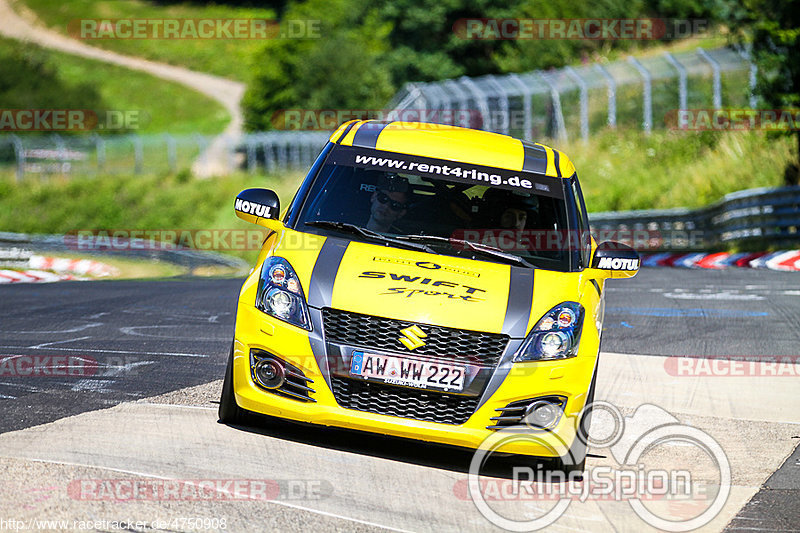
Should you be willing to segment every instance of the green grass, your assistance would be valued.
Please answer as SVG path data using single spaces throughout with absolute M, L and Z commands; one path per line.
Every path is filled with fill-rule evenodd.
M 697 134 L 681 132 L 657 133 L 647 137 L 636 131 L 602 133 L 586 145 L 578 141 L 568 146 L 560 146 L 575 162 L 590 211 L 666 208 L 683 206 L 700 207 L 719 200 L 724 194 L 747 188 L 782 185 L 783 168 L 793 156 L 791 138 L 770 138 L 759 132 Z M 301 180 L 301 173 L 268 176 L 239 174 L 230 177 L 202 180 L 183 172 L 176 175 L 119 176 L 102 178 L 52 178 L 46 181 L 28 180 L 19 185 L 9 178 L 0 180 L 0 231 L 40 233 L 64 233 L 90 229 L 252 229 L 256 227 L 236 218 L 232 208 L 233 198 L 242 189 L 255 186 L 271 188 L 278 192 L 282 206 L 287 206 Z M 257 255 L 252 251 L 232 251 L 235 255 L 251 260 Z
M 717 201 L 727 193 L 757 187 L 775 187 L 783 185 L 783 173 L 788 162 L 795 159 L 793 139 L 786 137 L 772 138 L 761 132 L 655 132 L 648 137 L 636 131 L 607 132 L 595 135 L 588 144 L 577 141 L 565 146 L 555 146 L 568 154 L 575 164 L 586 200 L 589 212 L 680 207 L 701 207 Z
M 248 175 L 241 174 L 228 177 L 203 180 L 195 178 L 184 172 L 173 175 L 118 176 L 107 178 L 54 178 L 44 182 L 30 180 L 18 185 L 9 179 L 0 180 L 0 231 L 61 234 L 83 230 L 128 230 L 223 229 L 252 230 L 258 227 L 240 220 L 234 214 L 233 201 L 237 193 L 248 187 L 270 187 L 278 193 L 282 206 L 288 205 L 300 180 L 300 174 L 288 174 L 280 176 Z M 218 250 L 250 260 L 255 258 L 257 252 L 237 250 Z
M 66 86 L 89 85 L 99 93 L 104 108 L 109 110 L 140 111 L 140 116 L 144 117 L 135 133 L 192 133 L 213 134 L 221 132 L 231 118 L 226 110 L 215 101 L 197 92 L 177 83 L 166 81 L 144 73 L 27 44 L 31 52 L 44 57 L 48 64 L 54 68 L 60 81 Z M 7 52 L 20 45 L 10 39 L 0 39 L 0 52 Z M 53 101 L 49 104 L 55 109 L 63 108 L 63 102 Z M 57 100 L 56 94 L 52 99 Z
M 29 8 L 48 26 L 67 35 L 69 22 L 84 19 L 229 19 L 276 19 L 273 9 L 185 3 L 164 4 L 143 0 L 16 0 L 12 3 L 19 11 L 22 6 Z M 91 45 L 128 55 L 141 57 L 243 81 L 248 79 L 250 56 L 264 44 L 257 39 L 94 39 L 84 41 Z

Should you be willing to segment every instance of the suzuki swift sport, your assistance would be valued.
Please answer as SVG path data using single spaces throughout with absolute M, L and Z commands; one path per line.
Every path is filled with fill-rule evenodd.
M 613 242 L 596 243 L 590 235 L 586 210 L 575 169 L 566 155 L 549 147 L 483 131 L 421 123 L 351 121 L 333 133 L 288 207 L 281 213 L 277 194 L 267 189 L 246 189 L 234 201 L 238 217 L 269 229 L 256 264 L 240 291 L 233 344 L 227 367 L 219 409 L 221 422 L 240 423 L 251 413 L 475 449 L 495 434 L 527 434 L 536 439 L 512 439 L 497 452 L 551 458 L 567 470 L 583 469 L 589 418 L 585 406 L 592 401 L 596 382 L 606 279 L 636 275 L 640 258 L 632 248 Z

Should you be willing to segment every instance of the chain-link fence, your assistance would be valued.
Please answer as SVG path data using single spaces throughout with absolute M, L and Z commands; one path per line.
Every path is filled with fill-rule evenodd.
M 430 83 L 409 83 L 393 98 L 383 116 L 390 119 L 442 122 L 488 130 L 530 140 L 587 138 L 594 132 L 609 127 L 641 128 L 646 132 L 669 126 L 669 118 L 679 110 L 733 108 L 755 108 L 753 92 L 756 70 L 745 54 L 726 48 L 669 54 L 665 52 L 616 62 L 500 76 L 467 77 Z M 233 171 L 268 172 L 308 168 L 324 145 L 330 133 L 326 131 L 272 131 L 249 134 L 236 138 L 195 135 L 139 135 L 25 134 L 0 136 L 0 175 L 13 175 L 18 180 L 50 175 L 97 175 L 167 173 L 189 168 L 201 175 L 225 174 Z
M 529 140 L 587 138 L 594 132 L 607 127 L 637 127 L 647 132 L 669 126 L 669 118 L 679 110 L 698 109 L 718 109 L 724 107 L 755 108 L 756 102 L 753 93 L 756 71 L 747 54 L 730 48 L 707 50 L 700 48 L 693 51 L 672 54 L 667 52 L 608 63 L 585 64 L 581 66 L 498 76 L 469 77 L 430 83 L 409 83 L 394 97 L 389 106 L 396 116 L 403 116 L 404 111 L 427 112 L 432 116 L 448 114 L 456 119 L 457 125 L 476 127 Z
M 69 176 L 164 174 L 211 165 L 218 170 L 220 161 L 210 161 L 220 155 L 208 149 L 214 144 L 221 145 L 223 169 L 221 174 L 239 171 L 255 173 L 309 168 L 329 137 L 330 132 L 295 132 L 277 131 L 249 134 L 237 138 L 196 135 L 96 135 L 28 134 L 0 136 L 0 176 L 14 177 L 19 181 L 58 175 Z

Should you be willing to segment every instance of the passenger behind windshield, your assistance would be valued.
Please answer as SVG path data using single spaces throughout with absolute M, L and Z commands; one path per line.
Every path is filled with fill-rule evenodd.
M 400 233 L 399 229 L 394 224 L 407 214 L 408 191 L 409 187 L 408 180 L 399 176 L 390 174 L 379 177 L 375 190 L 370 197 L 370 216 L 365 226 L 367 229 L 383 233 Z

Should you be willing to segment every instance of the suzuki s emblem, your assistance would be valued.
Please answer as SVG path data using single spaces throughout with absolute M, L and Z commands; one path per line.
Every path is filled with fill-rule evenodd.
M 400 330 L 400 332 L 403 336 L 398 339 L 402 343 L 410 350 L 413 350 L 426 344 L 421 338 L 427 337 L 427 334 L 422 331 L 418 326 L 416 325 Z

